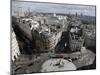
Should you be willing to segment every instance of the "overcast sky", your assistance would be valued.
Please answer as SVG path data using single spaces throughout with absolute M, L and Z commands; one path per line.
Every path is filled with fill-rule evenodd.
M 17 1 L 13 1 L 12 4 L 12 13 L 13 15 L 15 10 L 16 11 L 18 7 L 22 7 L 22 10 L 25 11 L 26 11 L 29 7 L 31 11 L 40 12 L 55 13 L 66 13 L 64 14 L 68 13 L 75 14 L 77 12 L 79 14 L 83 13 L 81 14 L 85 15 L 92 16 L 95 16 L 95 6 L 91 6 L 87 5 L 89 6 L 80 5 L 76 5 L 62 4 L 56 4 L 52 3 L 54 4 L 49 3 L 45 3 L 33 2 L 27 2 Z

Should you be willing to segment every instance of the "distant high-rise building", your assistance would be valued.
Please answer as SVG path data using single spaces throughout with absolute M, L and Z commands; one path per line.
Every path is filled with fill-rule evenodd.
M 22 7 L 18 7 L 17 10 L 17 17 L 20 18 L 22 16 L 24 16 L 22 9 Z

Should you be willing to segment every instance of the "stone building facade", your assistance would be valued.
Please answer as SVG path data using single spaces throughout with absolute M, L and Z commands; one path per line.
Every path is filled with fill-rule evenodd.
M 79 50 L 83 47 L 84 39 L 81 38 L 77 40 L 72 38 L 72 37 L 69 33 L 70 39 L 69 40 L 69 44 L 71 51 L 75 51 Z
M 84 40 L 83 30 L 81 26 L 82 26 L 82 24 L 80 20 L 77 16 L 75 16 L 71 19 L 73 20 L 70 22 L 69 35 L 69 46 L 72 52 L 73 51 L 80 51 L 80 50 L 82 46 L 83 48 Z
M 35 39 L 36 49 L 45 51 L 46 49 L 46 51 L 50 50 L 54 50 L 54 49 L 57 44 L 59 40 L 60 42 L 60 40 L 62 33 L 62 29 L 61 31 L 62 28 L 60 24 L 58 27 L 58 29 L 56 25 L 52 26 L 46 25 L 48 26 L 45 25 L 40 26 L 37 30 L 33 30 L 32 33 L 34 41 Z
M 11 51 L 12 55 L 11 53 L 12 59 L 10 60 L 15 61 L 17 58 L 18 60 L 18 56 L 20 55 L 20 52 L 18 44 L 15 33 L 12 28 L 11 39 L 12 39 L 11 44 Z

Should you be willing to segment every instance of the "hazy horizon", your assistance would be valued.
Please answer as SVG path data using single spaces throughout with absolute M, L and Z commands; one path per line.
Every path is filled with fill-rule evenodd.
M 17 11 L 18 6 L 19 7 L 21 7 L 23 11 L 27 11 L 25 10 L 30 9 L 33 13 L 33 11 L 36 12 L 51 13 L 56 13 L 69 14 L 67 13 L 75 14 L 77 12 L 79 14 L 83 13 L 81 14 L 89 16 L 95 16 L 95 8 L 96 10 L 95 6 L 83 5 L 79 5 L 65 4 L 50 3 L 35 2 L 30 1 L 32 2 L 30 2 L 22 1 L 12 1 L 12 16 L 14 13 L 14 11 Z

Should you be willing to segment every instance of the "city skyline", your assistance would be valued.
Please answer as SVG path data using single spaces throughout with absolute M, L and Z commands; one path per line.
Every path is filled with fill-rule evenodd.
M 96 14 L 95 9 L 96 9 L 95 6 L 83 5 L 75 5 L 67 4 L 63 4 L 51 3 L 53 4 L 49 3 L 45 3 L 37 2 L 32 2 L 18 1 L 12 1 L 12 15 L 14 15 L 14 12 L 17 11 L 18 8 L 21 7 L 23 11 L 27 11 L 27 9 L 29 9 L 33 12 L 37 12 L 50 13 L 56 13 L 69 14 L 67 13 L 75 14 L 77 12 L 79 14 L 81 14 L 89 16 L 95 16 L 95 12 Z

